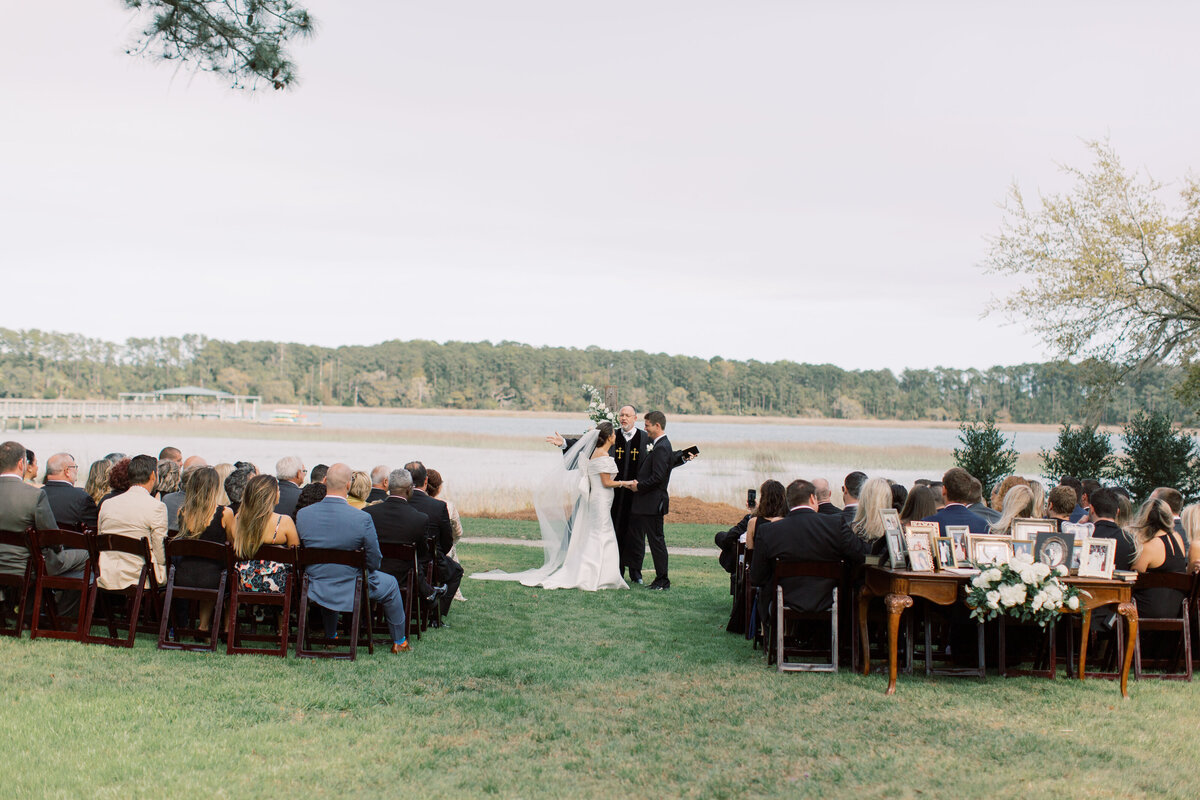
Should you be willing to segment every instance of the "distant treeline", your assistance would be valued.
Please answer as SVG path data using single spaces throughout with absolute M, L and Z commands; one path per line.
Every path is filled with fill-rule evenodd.
M 1096 368 L 1061 362 L 975 369 L 847 370 L 831 365 L 725 360 L 589 348 L 534 347 L 518 343 L 391 341 L 371 346 L 322 347 L 276 342 L 231 342 L 195 336 L 127 340 L 119 344 L 72 334 L 0 329 L 0 397 L 115 398 L 118 393 L 197 385 L 262 396 L 266 403 L 391 407 L 581 411 L 586 405 L 580 384 L 618 384 L 621 401 L 677 413 L 937 420 L 993 415 L 1000 421 L 1051 423 L 1082 420 L 1089 412 Z M 1182 377 L 1174 368 L 1150 369 L 1112 388 L 1100 422 L 1122 424 L 1138 409 L 1162 410 L 1182 420 L 1185 410 L 1172 393 Z

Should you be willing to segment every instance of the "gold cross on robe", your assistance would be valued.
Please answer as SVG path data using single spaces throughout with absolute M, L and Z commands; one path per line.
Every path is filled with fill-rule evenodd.
M 616 451 L 616 455 L 618 459 L 623 458 L 624 454 L 624 448 L 619 446 Z

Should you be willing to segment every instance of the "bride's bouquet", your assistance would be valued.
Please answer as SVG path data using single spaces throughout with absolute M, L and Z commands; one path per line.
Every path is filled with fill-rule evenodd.
M 583 384 L 582 389 L 590 398 L 588 409 L 588 416 L 594 425 L 598 425 L 602 422 L 610 422 L 615 430 L 619 425 L 617 413 L 607 407 L 600 392 L 593 386 L 589 384 Z

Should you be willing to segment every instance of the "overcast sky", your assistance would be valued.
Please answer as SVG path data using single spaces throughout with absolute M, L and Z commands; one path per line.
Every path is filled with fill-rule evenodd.
M 1108 136 L 1126 163 L 1170 182 L 1196 164 L 1200 7 L 1194 3 L 820 3 L 791 0 L 583 2 L 347 0 L 309 2 L 321 25 L 317 37 L 294 49 L 302 83 L 291 92 L 235 92 L 214 76 L 190 74 L 123 54 L 139 26 L 116 0 L 54 5 L 5 0 L 0 66 L 0 255 L 6 302 L 0 326 L 72 331 L 110 339 L 195 332 L 226 339 L 276 339 L 330 345 L 417 338 L 642 349 L 677 354 L 835 363 L 848 368 L 986 366 L 1044 359 L 1041 343 L 998 317 L 979 318 L 988 298 L 1014 288 L 979 268 L 1002 217 L 997 205 L 1014 179 L 1030 192 L 1065 188 L 1056 164 L 1089 164 L 1084 139 Z

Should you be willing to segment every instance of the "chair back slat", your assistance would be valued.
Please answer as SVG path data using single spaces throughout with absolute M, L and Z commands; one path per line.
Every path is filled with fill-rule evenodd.
M 86 533 L 57 529 L 43 529 L 30 532 L 30 539 L 35 549 L 59 546 L 71 549 L 89 550 L 90 540 Z
M 196 539 L 186 539 L 177 537 L 166 542 L 166 554 L 168 558 L 177 557 L 185 557 L 204 558 L 225 563 L 228 544 Z
M 0 531 L 0 545 L 29 548 L 29 533 L 26 531 Z
M 1146 572 L 1139 574 L 1134 586 L 1135 591 L 1147 589 L 1173 589 L 1188 595 L 1192 593 L 1195 582 L 1195 576 L 1182 572 Z
M 108 551 L 119 552 L 139 557 L 148 562 L 152 559 L 148 538 L 129 537 L 117 534 L 99 534 L 94 538 L 96 553 Z
M 299 549 L 298 560 L 299 565 L 304 567 L 323 564 L 341 565 L 361 570 L 365 568 L 365 552 L 360 549 L 351 551 L 325 548 L 309 548 L 303 547 Z
M 839 580 L 845 575 L 844 561 L 808 561 L 777 558 L 775 562 L 775 568 L 774 575 L 776 580 L 787 578 L 806 577 Z
M 417 552 L 415 545 L 410 543 L 378 542 L 382 558 L 406 561 L 415 560 Z

